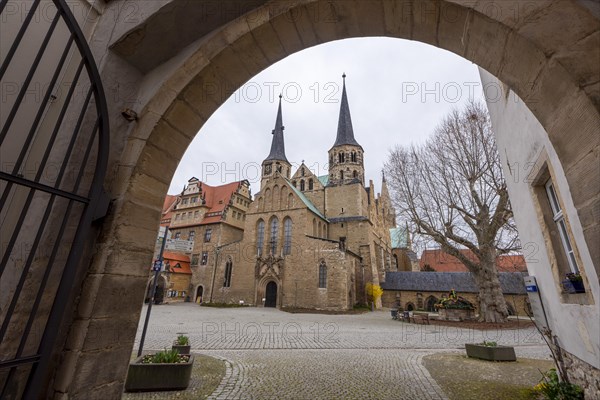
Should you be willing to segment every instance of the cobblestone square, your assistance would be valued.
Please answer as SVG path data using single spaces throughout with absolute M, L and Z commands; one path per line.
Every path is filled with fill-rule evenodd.
M 355 315 L 293 314 L 266 308 L 239 308 L 225 309 L 201 307 L 193 303 L 153 306 L 144 350 L 158 350 L 169 346 L 178 333 L 189 335 L 193 352 L 224 358 L 227 362 L 227 374 L 210 398 L 217 399 L 443 399 L 448 398 L 421 363 L 425 355 L 442 352 L 463 352 L 465 342 L 479 342 L 487 340 L 514 346 L 518 357 L 549 359 L 549 353 L 541 337 L 534 328 L 484 331 L 443 326 L 406 324 L 392 320 L 388 310 Z M 139 344 L 146 308 L 143 309 L 134 350 Z

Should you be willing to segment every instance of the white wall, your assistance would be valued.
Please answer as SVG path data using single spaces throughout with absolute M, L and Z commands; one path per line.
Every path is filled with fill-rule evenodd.
M 559 342 L 564 349 L 600 369 L 600 342 L 599 281 L 584 238 L 581 225 L 562 166 L 545 130 L 530 111 L 522 100 L 486 71 L 480 68 L 480 73 L 483 85 L 490 88 L 486 92 L 486 99 L 497 141 L 516 222 L 523 246 L 529 274 L 536 277 L 551 329 L 559 338 Z M 567 219 L 570 224 L 574 241 L 579 250 L 581 269 L 585 272 L 588 282 L 586 291 L 591 294 L 591 305 L 562 303 L 559 288 L 550 268 L 551 262 L 536 210 L 536 201 L 527 177 L 539 155 L 545 151 L 554 174 L 553 179 L 562 199 Z

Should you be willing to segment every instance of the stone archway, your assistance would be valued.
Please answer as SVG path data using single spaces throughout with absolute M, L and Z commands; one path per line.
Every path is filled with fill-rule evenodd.
M 113 123 L 112 175 L 106 182 L 115 200 L 97 243 L 98 253 L 91 262 L 89 275 L 84 282 L 90 289 L 82 293 L 81 305 L 87 312 L 79 313 L 72 325 L 77 337 L 91 336 L 90 326 L 102 326 L 114 316 L 121 344 L 108 348 L 83 348 L 83 341 L 69 350 L 61 369 L 61 391 L 75 393 L 91 390 L 89 378 L 74 371 L 92 369 L 100 358 L 93 353 L 102 350 L 102 357 L 114 360 L 110 375 L 94 377 L 93 385 L 119 394 L 129 358 L 140 308 L 135 300 L 123 304 L 122 299 L 99 299 L 98 292 L 115 288 L 126 289 L 132 299 L 142 298 L 162 203 L 178 161 L 200 128 L 233 91 L 258 72 L 288 55 L 318 44 L 340 39 L 365 36 L 385 36 L 421 41 L 453 52 L 477 64 L 499 78 L 521 97 L 547 131 L 573 188 L 586 170 L 581 168 L 586 154 L 598 151 L 600 140 L 597 134 L 599 96 L 598 83 L 592 79 L 597 70 L 589 65 L 597 51 L 597 17 L 578 2 L 533 2 L 521 9 L 517 1 L 498 2 L 458 0 L 423 1 L 419 0 L 377 1 L 303 1 L 277 3 L 259 7 L 244 16 L 217 27 L 210 33 L 199 31 L 185 40 L 158 70 L 152 70 L 143 60 L 160 60 L 164 54 L 139 54 L 159 37 L 161 49 L 179 38 L 178 33 L 190 31 L 197 22 L 183 18 L 177 32 L 162 29 L 170 15 L 149 4 L 146 18 L 136 26 L 120 26 L 111 33 L 116 39 L 97 43 L 97 47 L 110 44 L 111 50 L 101 54 L 103 75 L 112 87 L 119 87 L 121 70 L 126 68 L 139 95 L 138 122 L 126 127 L 118 115 L 126 99 L 112 99 Z M 593 189 L 571 194 L 581 216 L 592 212 L 598 205 Z M 586 242 L 594 248 L 600 234 L 595 227 L 598 218 L 588 218 L 583 224 Z M 126 273 L 112 268 L 109 261 L 121 258 L 132 260 Z M 185 17 L 185 7 L 192 7 L 193 1 L 178 5 Z M 600 253 L 593 253 L 593 261 L 598 269 Z M 511 19 L 509 9 L 516 7 L 519 12 Z M 161 8 L 171 7 L 171 2 L 161 2 Z M 499 7 L 499 12 L 489 12 L 489 7 Z M 119 5 L 111 3 L 106 6 L 108 10 Z
M 166 291 L 168 287 L 168 282 L 166 278 L 161 274 L 158 278 L 154 298 L 154 304 L 159 304 L 163 303 L 166 295 Z M 144 303 L 149 303 L 152 292 L 153 287 L 154 279 L 150 279 L 146 287 L 146 292 L 144 300 Z

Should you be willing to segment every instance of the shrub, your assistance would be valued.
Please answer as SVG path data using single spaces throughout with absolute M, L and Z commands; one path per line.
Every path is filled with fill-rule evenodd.
M 583 399 L 583 390 L 577 385 L 567 382 L 559 380 L 556 369 L 554 368 L 543 374 L 543 376 L 539 383 L 534 387 L 534 391 L 544 396 L 543 398 L 549 400 L 579 400 Z

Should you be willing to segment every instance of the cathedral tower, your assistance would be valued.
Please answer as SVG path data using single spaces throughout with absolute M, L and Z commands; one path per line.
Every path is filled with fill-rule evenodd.
M 355 140 L 345 85 L 346 74 L 343 74 L 343 87 L 336 140 L 333 146 L 329 151 L 329 185 L 341 185 L 351 183 L 360 183 L 364 184 L 364 168 L 363 157 L 364 151 L 361 145 Z
M 262 165 L 261 188 L 264 186 L 265 181 L 274 177 L 277 173 L 289 179 L 290 175 L 291 165 L 287 159 L 285 153 L 284 138 L 283 134 L 284 128 L 282 121 L 282 109 L 281 102 L 282 97 L 280 94 L 279 99 L 279 105 L 276 120 L 275 127 L 272 133 L 273 137 L 270 152 L 267 158 L 263 161 Z

